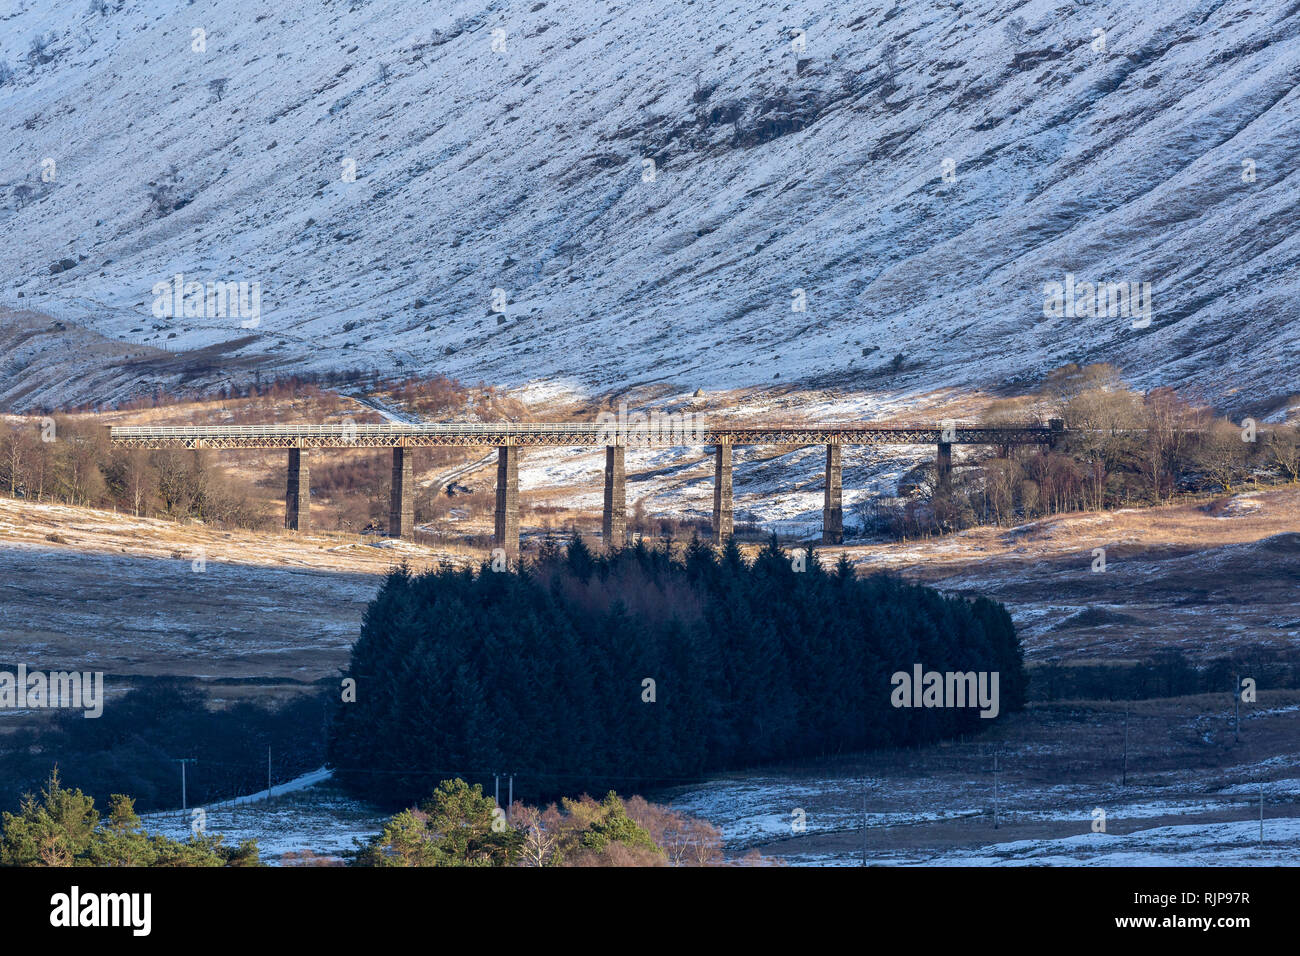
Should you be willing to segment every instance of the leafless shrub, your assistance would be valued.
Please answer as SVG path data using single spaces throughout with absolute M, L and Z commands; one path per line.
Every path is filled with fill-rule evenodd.
M 186 203 L 180 197 L 180 174 L 177 166 L 173 164 L 162 176 L 148 184 L 148 191 L 151 210 L 158 216 L 162 218 Z
M 55 32 L 51 31 L 47 33 L 37 33 L 31 40 L 27 57 L 29 62 L 33 67 L 49 63 L 57 58 L 58 51 L 53 49 L 53 44 L 57 38 Z
M 1017 16 L 1005 22 L 1003 26 L 1003 32 L 1011 43 L 1018 47 L 1023 44 L 1023 40 L 1022 35 L 1027 25 L 1023 17 Z
M 290 851 L 283 854 L 280 858 L 280 863 L 285 866 L 323 867 L 345 866 L 344 862 L 339 858 L 320 855 L 315 853 L 309 849 L 304 849 L 300 851 Z

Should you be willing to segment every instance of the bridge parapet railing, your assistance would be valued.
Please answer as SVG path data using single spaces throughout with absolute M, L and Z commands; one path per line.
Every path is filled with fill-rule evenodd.
M 623 431 L 635 431 L 640 425 L 585 423 L 462 423 L 297 425 L 292 424 L 187 426 L 110 426 L 110 437 L 137 437 L 280 436 L 284 435 L 327 436 L 354 434 L 559 434 L 575 433 L 594 434 L 616 434 Z M 720 434 L 747 432 L 892 432 L 939 431 L 947 425 L 933 422 L 845 423 L 787 423 L 771 423 L 687 426 L 695 431 Z M 978 423 L 956 422 L 948 425 L 959 433 L 975 431 L 986 432 L 1049 431 L 1048 426 L 1035 424 L 1019 425 L 983 425 Z
M 627 423 L 532 423 L 318 424 L 186 426 L 111 426 L 109 438 L 114 443 L 138 447 L 272 448 L 433 446 L 438 445 L 623 445 L 681 446 L 727 444 L 991 444 L 1049 444 L 1059 432 L 1043 425 L 984 425 L 946 421 L 942 423 L 776 423 L 704 426 L 697 423 L 678 425 Z

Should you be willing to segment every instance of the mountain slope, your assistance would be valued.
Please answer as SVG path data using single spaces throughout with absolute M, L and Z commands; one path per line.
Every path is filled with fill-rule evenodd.
M 262 368 L 426 370 L 509 384 L 549 378 L 594 391 L 654 380 L 710 388 L 806 381 L 863 389 L 1028 382 L 1066 360 L 1116 360 L 1139 384 L 1195 384 L 1225 403 L 1268 411 L 1295 388 L 1300 196 L 1300 4 L 1060 2 L 747 3 L 405 2 L 108 1 L 106 12 L 9 0 L 0 5 L 0 54 L 14 69 L 0 92 L 0 305 L 33 307 L 110 339 L 219 356 L 185 373 L 191 384 L 212 384 Z M 55 340 L 1 357 L 10 384 L 56 360 L 66 369 L 16 402 L 113 398 L 178 377 L 172 365 L 123 365 L 88 393 Z M 259 282 L 260 321 L 246 329 L 238 317 L 154 318 L 154 286 L 179 272 L 188 280 Z M 1152 324 L 1136 330 L 1128 317 L 1044 317 L 1045 283 L 1081 280 L 1151 282 Z M 53 182 L 40 179 L 44 158 L 57 164 Z M 205 52 L 194 51 L 193 29 L 205 30 Z M 801 288 L 807 311 L 791 311 Z

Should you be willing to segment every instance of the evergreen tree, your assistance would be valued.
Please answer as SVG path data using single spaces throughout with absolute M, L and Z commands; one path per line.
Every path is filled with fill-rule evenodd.
M 860 578 L 844 557 L 827 573 L 809 546 L 797 571 L 774 537 L 748 564 L 733 539 L 719 551 L 693 539 L 679 561 L 666 549 L 639 544 L 608 555 L 593 554 L 579 538 L 562 550 L 551 540 L 536 565 L 501 573 L 441 568 L 418 576 L 402 568 L 389 575 L 365 616 L 348 673 L 358 678 L 358 702 L 341 704 L 331 732 L 330 755 L 344 784 L 365 796 L 400 805 L 434 785 L 430 774 L 479 774 L 498 769 L 516 771 L 540 797 L 653 782 L 779 759 L 933 740 L 987 726 L 975 708 L 893 708 L 891 674 L 914 669 L 1000 672 L 1003 714 L 1023 707 L 1027 685 L 1019 640 L 1006 609 L 989 600 L 966 601 L 882 575 Z M 384 858 L 403 859 L 421 849 L 407 847 L 412 821 L 396 820 Z M 404 773 L 368 773 L 370 768 L 406 768 Z M 649 700 L 644 679 L 654 680 L 654 700 Z
M 117 793 L 111 798 L 108 820 L 102 821 L 92 798 L 77 790 L 64 789 L 56 769 L 43 788 L 39 799 L 29 793 L 18 813 L 0 813 L 0 866 L 181 866 L 192 867 L 249 866 L 259 865 L 257 842 L 248 839 L 235 847 L 225 847 L 221 835 L 196 836 L 184 842 L 144 832 L 132 799 Z

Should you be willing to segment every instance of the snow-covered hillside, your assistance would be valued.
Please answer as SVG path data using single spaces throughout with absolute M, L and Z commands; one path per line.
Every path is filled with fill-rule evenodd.
M 33 307 L 115 341 L 202 352 L 201 360 L 128 363 L 95 377 L 70 373 L 59 334 L 9 336 L 0 359 L 4 396 L 22 406 L 52 400 L 120 398 L 152 378 L 202 385 L 263 370 L 350 368 L 437 372 L 503 383 L 549 380 L 596 391 L 652 381 L 715 388 L 797 381 L 899 391 L 971 383 L 1027 382 L 1066 360 L 1115 360 L 1143 384 L 1194 384 L 1235 406 L 1267 411 L 1297 386 L 1300 240 L 1300 6 L 1291 1 L 915 0 L 845 4 L 832 0 L 423 2 L 404 0 L 73 0 L 0 0 L 0 55 L 11 73 L 0 89 L 0 306 Z M 1130 317 L 1045 317 L 1044 286 L 1073 281 L 1152 283 L 1151 324 L 1137 329 Z M 188 282 L 259 282 L 259 315 L 155 318 L 155 286 L 179 274 Z

